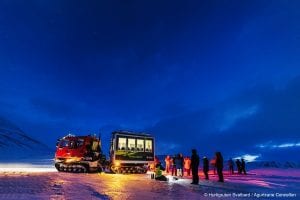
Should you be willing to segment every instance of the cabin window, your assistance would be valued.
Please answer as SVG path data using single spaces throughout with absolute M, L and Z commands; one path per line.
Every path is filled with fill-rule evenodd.
M 129 138 L 128 139 L 128 147 L 127 145 L 128 150 L 133 151 L 135 151 L 135 145 L 136 147 L 135 143 L 135 139 Z
M 144 151 L 144 140 L 142 139 L 137 139 L 137 151 Z
M 148 152 L 152 152 L 152 140 L 145 140 L 145 151 Z
M 118 150 L 126 150 L 126 138 L 119 137 L 118 140 Z

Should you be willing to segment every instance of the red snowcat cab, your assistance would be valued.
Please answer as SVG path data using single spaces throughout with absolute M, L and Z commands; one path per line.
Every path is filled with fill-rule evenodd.
M 100 139 L 90 135 L 86 136 L 75 136 L 70 134 L 62 138 L 57 141 L 57 146 L 55 156 L 55 166 L 58 171 L 75 172 L 86 172 L 101 171 L 102 168 L 101 163 L 102 160 L 101 145 Z

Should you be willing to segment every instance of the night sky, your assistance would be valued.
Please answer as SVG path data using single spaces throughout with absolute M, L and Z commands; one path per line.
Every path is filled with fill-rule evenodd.
M 206 155 L 210 157 L 219 149 L 227 157 L 247 154 L 257 156 L 261 159 L 286 158 L 293 158 L 300 149 L 300 2 L 296 0 L 225 1 L 221 0 L 203 1 L 145 1 L 55 0 L 48 1 L 34 0 L 1 0 L 0 8 L 0 115 L 16 124 L 28 134 L 54 148 L 56 139 L 70 132 L 79 135 L 102 132 L 103 142 L 108 144 L 110 130 L 121 129 L 149 132 L 156 135 L 157 154 L 190 153 L 190 148 L 197 148 L 201 156 Z

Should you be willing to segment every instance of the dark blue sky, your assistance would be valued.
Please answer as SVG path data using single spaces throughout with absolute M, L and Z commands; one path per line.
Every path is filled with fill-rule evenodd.
M 101 131 L 107 141 L 110 131 L 116 128 L 150 131 L 157 136 L 157 145 L 159 153 L 189 152 L 190 147 L 195 147 L 202 153 L 212 154 L 216 150 L 220 150 L 229 155 L 247 154 L 273 157 L 280 150 L 292 151 L 299 150 L 299 138 L 300 127 L 297 120 L 300 116 L 300 86 L 299 82 L 300 70 L 300 22 L 300 1 L 252 1 L 95 1 L 58 0 L 54 1 L 7 1 L 0 1 L 0 115 L 14 122 L 26 132 L 50 146 L 54 146 L 55 140 L 70 131 L 77 134 L 82 134 Z

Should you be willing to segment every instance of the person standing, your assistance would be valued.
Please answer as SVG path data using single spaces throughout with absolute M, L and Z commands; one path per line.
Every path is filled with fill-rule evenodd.
M 213 158 L 210 162 L 210 164 L 213 168 L 213 174 L 216 175 L 216 158 Z
M 184 160 L 184 169 L 186 170 L 187 174 L 187 176 L 190 176 L 191 168 L 190 169 L 191 165 L 191 161 L 189 157 L 186 157 Z
M 241 159 L 241 174 L 243 172 L 246 176 L 247 172 L 246 174 L 245 164 L 245 160 L 243 159 Z
M 209 161 L 207 157 L 203 157 L 203 172 L 205 176 L 205 179 L 208 180 L 209 180 L 208 171 L 209 173 Z
M 196 149 L 192 149 L 191 163 L 192 175 L 193 180 L 191 184 L 199 184 L 199 177 L 198 173 L 199 163 L 199 155 L 198 157 Z
M 182 177 L 183 177 L 183 173 L 184 173 L 183 169 L 184 161 L 183 155 L 181 153 L 178 155 L 179 163 L 178 167 L 179 173 L 178 175 Z
M 173 175 L 177 176 L 177 169 L 176 162 L 177 162 L 176 159 L 177 161 L 176 154 L 172 159 L 172 176 L 175 176 Z
M 234 163 L 231 157 L 228 161 L 229 172 L 230 174 L 234 174 Z
M 167 155 L 165 159 L 166 166 L 165 164 L 166 168 L 166 173 L 169 173 L 170 169 L 171 161 L 171 159 L 169 155 Z
M 176 169 L 177 169 L 176 176 L 179 175 L 177 176 L 181 176 L 181 170 L 182 168 L 181 163 L 181 159 L 180 154 L 177 154 L 175 161 Z
M 238 174 L 241 174 L 241 161 L 238 159 L 236 159 L 236 164 L 238 172 Z
M 215 153 L 216 157 L 216 166 L 217 172 L 219 179 L 218 181 L 220 182 L 224 182 L 223 173 L 223 158 L 221 154 L 221 152 L 217 152 Z

